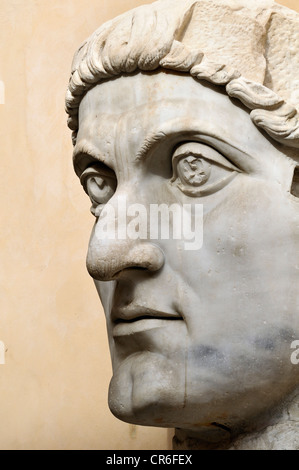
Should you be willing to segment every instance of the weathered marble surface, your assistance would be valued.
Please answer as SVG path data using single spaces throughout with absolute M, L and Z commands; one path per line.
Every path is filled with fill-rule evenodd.
M 268 0 L 247 3 L 242 0 L 213 1 L 161 0 L 118 17 L 101 27 L 81 48 L 75 58 L 67 98 L 70 126 L 73 131 L 75 169 L 91 201 L 96 221 L 89 244 L 87 267 L 95 282 L 105 310 L 113 369 L 108 399 L 111 410 L 119 419 L 137 424 L 177 428 L 175 448 L 198 448 L 255 449 L 298 448 L 297 397 L 299 366 L 291 362 L 291 343 L 299 337 L 298 296 L 298 128 L 299 22 L 297 14 Z M 186 250 L 182 239 L 151 239 L 149 230 L 145 236 L 120 238 L 115 225 L 130 224 L 119 212 L 120 200 L 130 205 L 139 203 L 149 212 L 152 204 L 203 206 L 203 245 L 198 250 Z M 103 237 L 102 224 L 108 206 L 115 211 L 108 223 L 108 236 Z

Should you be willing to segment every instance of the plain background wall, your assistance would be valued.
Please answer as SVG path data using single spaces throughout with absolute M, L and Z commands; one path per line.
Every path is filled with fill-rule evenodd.
M 0 80 L 5 84 L 5 104 L 0 94 L 0 153 L 1 157 L 0 188 L 1 229 L 0 234 L 1 253 L 0 266 L 0 339 L 5 345 L 5 365 L 0 365 L 0 449 L 171 449 L 171 432 L 164 429 L 135 426 L 120 422 L 112 416 L 107 405 L 107 394 L 111 371 L 104 316 L 92 281 L 85 270 L 85 256 L 93 218 L 89 212 L 89 202 L 73 172 L 71 160 L 72 145 L 64 111 L 64 98 L 73 54 L 78 45 L 103 22 L 131 8 L 152 1 L 140 0 L 0 0 Z M 299 0 L 284 0 L 279 3 L 299 10 Z

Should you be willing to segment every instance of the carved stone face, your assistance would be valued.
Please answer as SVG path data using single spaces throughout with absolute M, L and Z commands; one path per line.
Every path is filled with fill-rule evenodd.
M 299 337 L 299 328 L 297 296 L 298 284 L 298 201 L 290 192 L 295 164 L 252 124 L 247 110 L 224 94 L 221 89 L 198 83 L 188 75 L 159 72 L 120 77 L 97 86 L 88 92 L 81 102 L 79 113 L 79 130 L 75 153 L 75 165 L 82 182 L 91 198 L 96 221 L 91 237 L 87 261 L 88 270 L 94 278 L 106 315 L 113 369 L 109 400 L 112 412 L 121 419 L 140 424 L 184 428 L 196 430 L 217 424 L 228 427 L 238 427 L 257 419 L 258 415 L 280 403 L 298 382 L 298 367 L 291 364 L 291 342 Z M 203 204 L 203 244 L 199 250 L 186 250 L 181 240 L 163 239 L 102 238 L 99 227 L 105 204 L 118 207 L 121 199 L 128 205 L 139 203 L 149 210 L 151 204 Z M 116 211 L 117 221 L 121 224 L 121 215 Z

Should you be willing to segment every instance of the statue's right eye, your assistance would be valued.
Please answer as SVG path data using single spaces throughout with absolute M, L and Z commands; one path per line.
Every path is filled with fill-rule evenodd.
M 236 177 L 240 170 L 221 154 L 210 146 L 196 141 L 183 143 L 177 147 L 173 155 L 172 161 L 174 174 L 171 182 L 174 184 L 185 194 L 192 197 L 198 197 L 210 195 L 218 191 L 223 188 Z
M 114 193 L 116 188 L 116 180 L 115 175 L 112 170 L 106 167 L 104 169 L 102 166 L 95 164 L 95 165 L 88 167 L 82 174 L 80 178 L 81 183 L 85 191 L 88 195 L 92 203 L 91 210 L 92 214 L 98 217 L 101 209 L 103 205 L 107 203 Z

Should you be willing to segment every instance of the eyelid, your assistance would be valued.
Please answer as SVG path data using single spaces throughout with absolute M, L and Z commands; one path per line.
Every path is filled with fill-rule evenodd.
M 201 157 L 209 161 L 217 164 L 225 168 L 232 169 L 230 170 L 241 172 L 241 170 L 230 162 L 230 161 L 218 152 L 211 147 L 207 145 L 197 142 L 188 142 L 179 146 L 175 151 L 173 155 L 173 162 L 175 162 L 179 159 L 183 157 L 189 156 L 191 154 L 196 156 Z
M 95 163 L 84 170 L 80 177 L 80 181 L 85 191 L 87 192 L 86 187 L 86 182 L 89 177 L 94 176 L 98 176 L 106 178 L 112 180 L 116 180 L 115 174 L 114 173 L 111 169 L 100 163 Z

